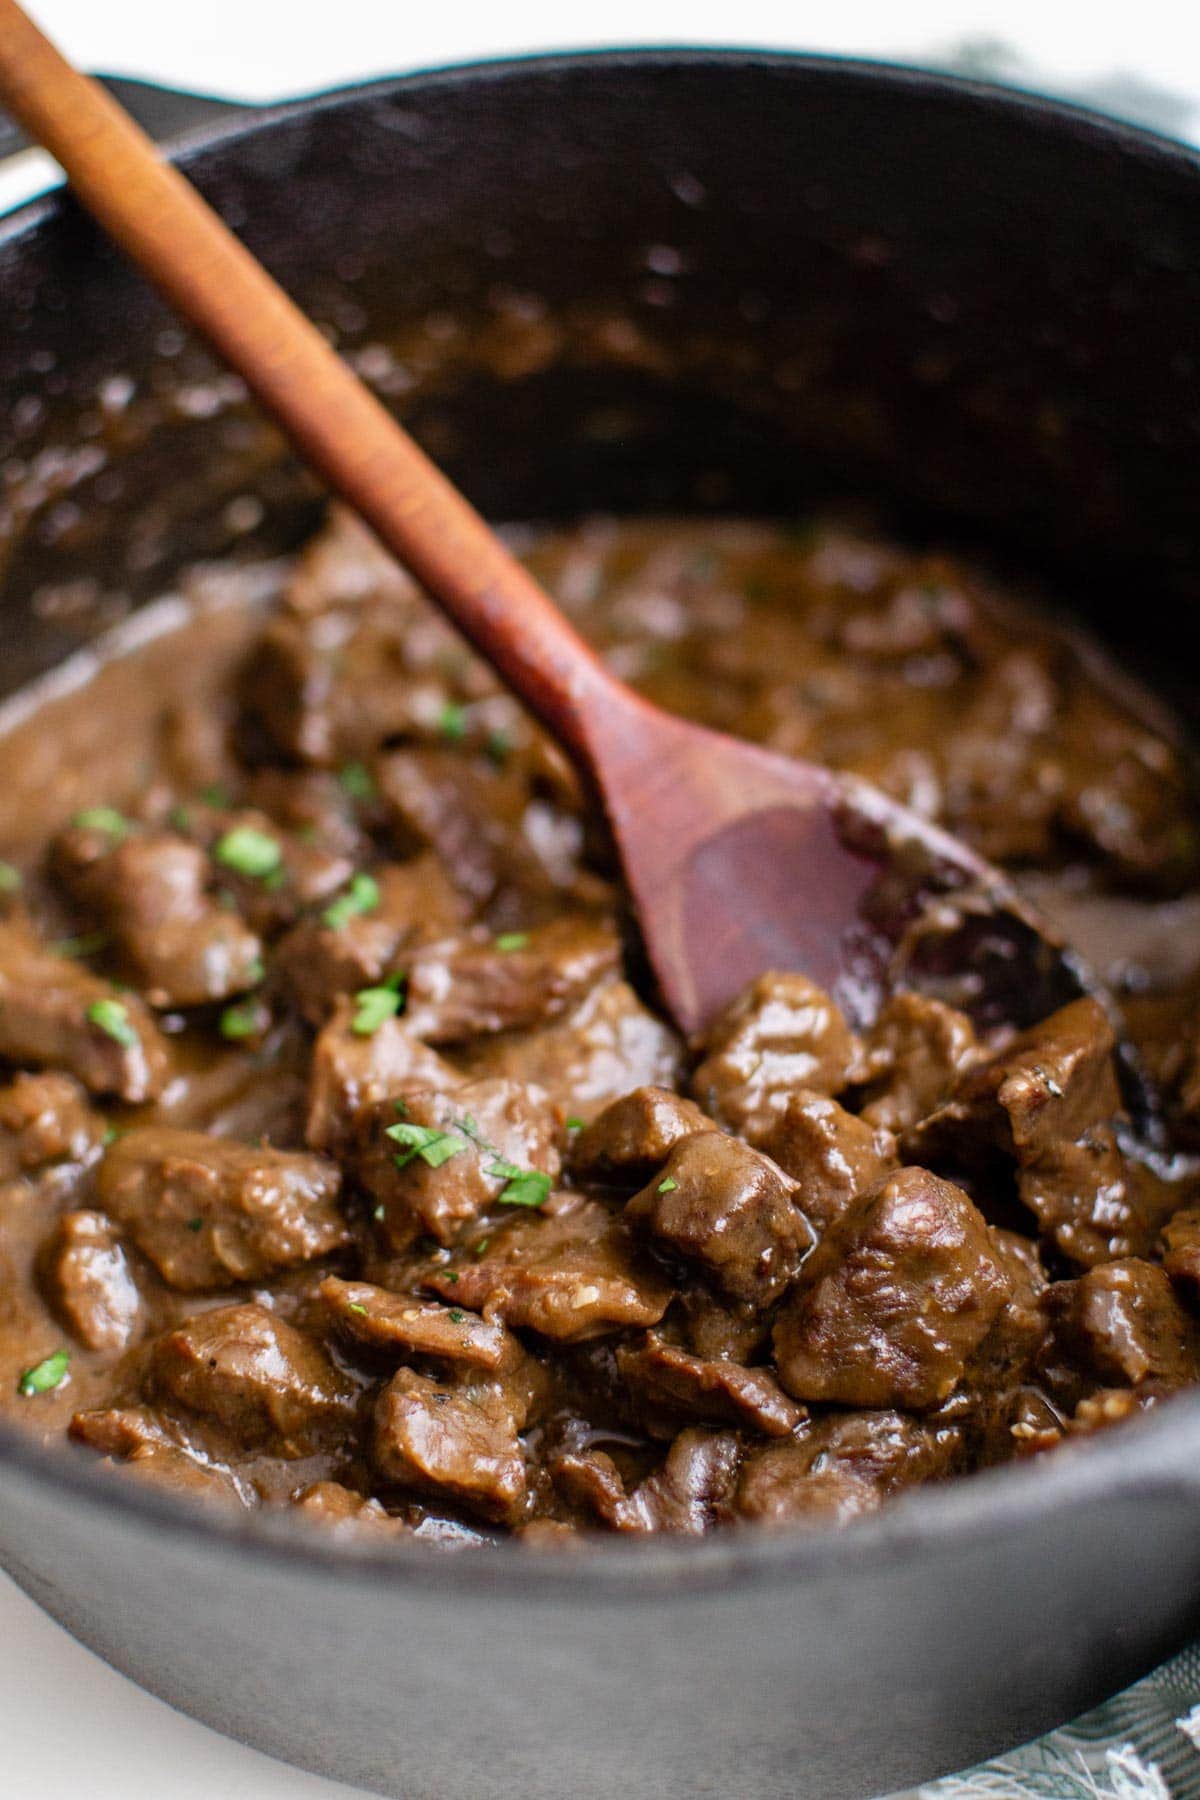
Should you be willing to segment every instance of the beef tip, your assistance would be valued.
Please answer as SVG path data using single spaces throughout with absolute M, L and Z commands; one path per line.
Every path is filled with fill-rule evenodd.
M 700 1284 L 691 1285 L 679 1296 L 684 1338 L 690 1350 L 704 1360 L 729 1360 L 745 1364 L 759 1360 L 769 1342 L 771 1315 L 756 1307 L 719 1299 Z
M 677 1429 L 680 1417 L 718 1424 L 732 1424 L 773 1437 L 787 1436 L 804 1416 L 804 1410 L 788 1397 L 768 1369 L 746 1368 L 729 1361 L 700 1359 L 649 1331 L 641 1341 L 617 1347 L 616 1368 L 640 1419 L 654 1427 L 654 1435 L 663 1435 L 660 1422 L 674 1420 Z M 665 1435 L 672 1434 L 668 1423 Z
M 70 1421 L 70 1436 L 161 1489 L 188 1497 L 255 1507 L 259 1498 L 252 1485 L 220 1462 L 212 1460 L 201 1447 L 190 1444 L 172 1422 L 147 1406 L 77 1412 Z
M 110 1147 L 98 1172 L 99 1201 L 172 1286 L 187 1292 L 219 1287 L 234 1281 L 259 1280 L 328 1254 L 350 1242 L 350 1231 L 337 1206 L 341 1178 L 336 1164 L 316 1156 L 248 1145 L 169 1127 L 148 1127 L 129 1132 Z
M 242 679 L 242 695 L 248 715 L 286 757 L 327 768 L 371 754 L 386 737 L 412 730 L 423 710 L 406 668 L 403 623 L 385 609 L 333 607 L 312 618 L 282 615 L 270 621 L 250 655 Z
M 702 1107 L 722 1124 L 756 1144 L 771 1130 L 790 1093 L 799 1088 L 837 1094 L 853 1077 L 861 1048 L 829 995 L 798 973 L 768 973 L 760 977 L 709 1026 L 704 1039 L 705 1056 L 692 1075 L 691 1090 Z
M 195 803 L 186 808 L 186 836 L 210 852 L 213 864 L 218 903 L 239 913 L 257 934 L 272 937 L 296 921 L 307 909 L 329 905 L 357 872 L 352 858 L 305 832 L 289 832 L 262 810 L 244 805 L 231 809 Z
M 145 1005 L 133 995 L 121 993 L 77 963 L 47 951 L 19 924 L 0 924 L 0 1058 L 20 1065 L 59 1068 L 76 1077 L 92 1094 L 112 1094 L 135 1105 L 157 1097 L 165 1081 L 168 1067 L 167 1046 Z
M 579 1342 L 630 1326 L 649 1326 L 661 1320 L 672 1297 L 672 1288 L 640 1257 L 623 1223 L 599 1202 L 563 1198 L 561 1209 L 551 1213 L 519 1215 L 488 1234 L 484 1248 L 471 1260 L 429 1271 L 424 1283 L 447 1300 L 502 1321 L 511 1328 L 531 1330 L 556 1341 Z
M 1000 1055 L 968 1069 L 948 1102 L 904 1136 L 903 1154 L 939 1165 L 970 1170 L 1001 1157 L 1015 1160 L 1019 1195 L 1045 1235 L 1072 1262 L 1085 1267 L 1150 1247 L 1168 1201 L 1152 1172 L 1124 1155 L 1111 1122 L 1121 1107 L 1113 1060 L 1114 1033 L 1098 1002 L 1088 998 L 1073 1002 L 1017 1038 Z
M 640 1188 L 663 1164 L 676 1144 L 689 1135 L 712 1130 L 714 1125 L 692 1101 L 668 1088 L 645 1086 L 614 1100 L 576 1137 L 571 1149 L 570 1163 L 572 1174 L 581 1181 L 602 1183 L 614 1187 Z
M 856 1200 L 813 1252 L 773 1331 L 776 1359 L 783 1386 L 798 1399 L 861 1407 L 894 1407 L 923 1412 L 945 1403 L 1012 1292 L 1012 1282 L 982 1216 L 961 1190 L 920 1168 L 906 1168 L 885 1177 Z
M 742 1465 L 733 1511 L 737 1517 L 770 1526 L 849 1519 L 874 1509 L 899 1489 L 946 1476 L 959 1464 L 961 1436 L 953 1430 L 931 1428 L 890 1409 L 837 1415 L 810 1422 L 787 1441 L 751 1450 Z
M 522 1353 L 519 1342 L 501 1323 L 411 1294 L 393 1293 L 367 1282 L 326 1278 L 321 1285 L 320 1295 L 338 1326 L 367 1347 L 403 1356 L 431 1357 L 467 1367 L 496 1371 L 514 1365 Z
M 1163 1228 L 1162 1239 L 1164 1248 L 1163 1267 L 1181 1295 L 1193 1308 L 1200 1297 L 1200 1208 L 1185 1208 L 1175 1213 Z
M 854 1197 L 897 1164 L 896 1142 L 891 1133 L 847 1111 L 833 1098 L 802 1088 L 791 1095 L 760 1146 L 796 1184 L 795 1201 L 819 1234 L 824 1232 L 843 1213 Z
M 934 1111 L 950 1094 L 962 1073 L 980 1058 L 978 1042 L 970 1019 L 955 1008 L 915 992 L 905 991 L 891 997 L 868 1035 L 861 1068 L 865 1082 L 861 1112 L 866 1123 L 899 1133 Z
M 141 1297 L 123 1248 L 109 1221 L 96 1211 L 78 1210 L 62 1215 L 39 1257 L 41 1282 L 49 1305 L 66 1329 L 87 1348 L 94 1351 L 122 1350 L 134 1339 L 140 1323 Z
M 460 1043 L 490 1033 L 529 1029 L 561 1016 L 599 982 L 619 970 L 620 942 L 611 920 L 566 916 L 529 931 L 494 936 L 482 929 L 417 948 L 409 959 L 406 1020 L 416 1035 L 436 1045 Z
M 380 1476 L 388 1482 L 461 1506 L 487 1520 L 511 1525 L 518 1522 L 525 1508 L 526 1478 L 524 1450 L 517 1434 L 524 1420 L 514 1414 L 508 1391 L 499 1384 L 481 1379 L 465 1384 L 451 1384 L 402 1368 L 382 1391 L 375 1410 L 372 1459 Z
M 401 1020 L 389 1017 L 371 1033 L 358 1033 L 354 1027 L 359 1008 L 352 1001 L 341 1002 L 315 1041 L 310 1070 L 305 1141 L 313 1150 L 344 1154 L 357 1137 L 365 1114 L 410 1087 L 448 1092 L 463 1084 L 460 1075 L 433 1050 L 414 1037 Z M 393 1112 L 387 1123 L 400 1116 Z
M 87 1165 L 100 1154 L 105 1130 L 104 1120 L 88 1106 L 83 1089 L 71 1076 L 49 1072 L 41 1074 L 18 1074 L 9 1085 L 0 1089 L 0 1180 L 7 1180 L 52 1165 Z
M 1177 1300 L 1161 1266 L 1130 1257 L 1091 1269 L 1076 1280 L 1052 1283 L 1042 1300 L 1054 1334 L 1053 1358 L 1106 1388 L 1135 1387 L 1150 1380 L 1172 1389 L 1197 1380 L 1200 1341 L 1195 1324 Z
M 373 1199 L 388 1244 L 397 1253 L 424 1232 L 443 1244 L 451 1244 L 462 1227 L 515 1192 L 521 1196 L 516 1204 L 530 1203 L 540 1185 L 548 1192 L 560 1169 L 554 1114 L 541 1090 L 502 1080 L 469 1082 L 448 1094 L 431 1089 L 406 1088 L 401 1095 L 361 1115 L 360 1150 L 354 1165 L 359 1179 Z
M 794 1185 L 769 1158 L 721 1132 L 709 1131 L 682 1139 L 657 1175 L 627 1204 L 626 1219 L 651 1236 L 657 1246 L 696 1264 L 730 1298 L 760 1307 L 772 1304 L 793 1280 L 814 1241 L 812 1230 L 794 1203 Z
M 302 1517 L 342 1536 L 353 1537 L 363 1532 L 374 1536 L 383 1535 L 396 1537 L 409 1535 L 409 1528 L 403 1521 L 392 1516 L 377 1499 L 367 1498 L 336 1481 L 324 1480 L 309 1485 L 294 1497 L 292 1505 Z
M 740 1447 L 736 1434 L 690 1427 L 678 1435 L 661 1466 L 629 1494 L 613 1460 L 602 1451 L 566 1452 L 552 1464 L 553 1480 L 570 1504 L 594 1515 L 601 1523 L 619 1532 L 642 1534 L 661 1531 L 682 1535 L 702 1536 L 722 1516 L 735 1484 Z
M 254 986 L 262 974 L 262 943 L 237 914 L 218 902 L 215 870 L 203 849 L 180 836 L 167 832 L 133 833 L 115 843 L 110 833 L 77 825 L 60 836 L 55 847 L 55 869 L 65 886 L 111 937 L 130 975 L 155 1007 L 189 1006 L 220 1001 Z
M 471 1070 L 481 1075 L 503 1075 L 543 1087 L 566 1113 L 590 1120 L 604 1105 L 638 1087 L 649 1085 L 672 1086 L 680 1074 L 681 1046 L 673 1031 L 646 1009 L 627 982 L 619 981 L 599 985 L 575 1008 L 559 1020 L 534 1031 L 485 1038 L 465 1048 Z
M 152 1396 L 164 1403 L 175 1403 L 223 1428 L 241 1445 L 287 1457 L 300 1457 L 337 1442 L 353 1428 L 357 1393 L 315 1340 L 255 1302 L 198 1313 L 148 1346 L 148 1384 Z
M 382 985 L 402 972 L 410 947 L 419 940 L 464 924 L 467 907 L 449 882 L 436 856 L 422 855 L 405 864 L 388 864 L 374 874 L 380 898 L 372 909 L 331 925 L 322 914 L 301 921 L 280 941 L 275 968 L 308 1023 L 320 1027 L 340 997 Z
M 1036 1245 L 1014 1232 L 992 1228 L 991 1240 L 1010 1281 L 1010 1294 L 986 1336 L 982 1340 L 968 1370 L 968 1384 L 986 1394 L 1009 1391 L 1027 1376 L 1044 1345 L 1047 1327 L 1041 1301 L 1049 1282 L 1039 1258 Z

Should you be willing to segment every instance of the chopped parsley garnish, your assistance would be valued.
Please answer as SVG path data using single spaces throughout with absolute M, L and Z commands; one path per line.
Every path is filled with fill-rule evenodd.
M 342 930 L 354 917 L 370 913 L 379 905 L 380 893 L 378 884 L 372 876 L 360 871 L 354 875 L 347 890 L 327 907 L 322 915 L 325 924 L 334 930 Z
M 221 1014 L 219 1024 L 220 1034 L 229 1041 L 241 1041 L 256 1036 L 264 1029 L 266 1021 L 265 1010 L 258 1002 L 251 1001 L 227 1006 Z
M 456 1308 L 450 1310 L 449 1317 L 450 1322 L 457 1324 L 461 1324 L 465 1323 L 465 1314 L 460 1310 Z
M 74 815 L 73 823 L 75 827 L 101 831 L 117 842 L 127 835 L 129 828 L 128 822 L 122 814 L 114 808 L 106 806 L 98 806 L 84 809 Z
M 514 952 L 525 948 L 529 941 L 529 934 L 525 932 L 512 932 L 499 935 L 494 940 L 496 949 L 504 953 Z
M 512 1165 L 494 1165 L 489 1172 L 498 1173 L 504 1172 L 507 1176 L 505 1184 L 498 1197 L 499 1204 L 536 1208 L 541 1207 L 549 1195 L 552 1184 L 550 1176 L 540 1171 L 514 1169 Z
M 675 1191 L 679 1185 L 677 1181 L 672 1178 L 667 1177 L 658 1184 L 656 1191 L 660 1194 L 665 1194 Z
M 481 1257 L 487 1249 L 490 1242 L 489 1238 L 485 1237 L 477 1242 L 473 1247 L 473 1252 L 476 1257 Z
M 368 1309 L 363 1305 L 358 1303 L 349 1303 L 347 1310 L 354 1315 L 367 1316 Z
M 253 826 L 234 826 L 217 841 L 214 854 L 219 863 L 241 875 L 260 880 L 275 874 L 280 868 L 283 858 L 282 848 L 276 839 Z
M 176 830 L 182 833 L 187 833 L 191 827 L 191 814 L 189 809 L 181 804 L 173 805 L 168 814 L 168 822 Z
M 437 723 L 439 732 L 450 741 L 461 741 L 466 735 L 468 724 L 467 713 L 465 707 L 455 702 L 447 702 L 441 710 Z
M 450 1284 L 457 1284 L 460 1278 L 458 1270 L 445 1270 L 443 1273 L 443 1279 Z
M 571 1116 L 566 1119 L 565 1124 L 566 1129 L 571 1132 L 576 1132 L 584 1129 L 585 1121 L 579 1117 Z
M 467 1148 L 466 1143 L 459 1134 L 408 1122 L 402 1122 L 386 1128 L 386 1137 L 406 1147 L 405 1154 L 395 1157 L 397 1169 L 402 1169 L 418 1156 L 431 1168 L 437 1168 Z
M 5 861 L 0 861 L 0 895 L 9 895 L 18 892 L 22 886 L 22 877 L 20 871 L 13 865 Z
M 137 1033 L 130 1021 L 125 1003 L 113 998 L 102 998 L 92 1002 L 87 1011 L 88 1020 L 122 1047 L 128 1049 L 137 1047 L 139 1040 Z
M 219 783 L 207 785 L 202 791 L 200 797 L 205 804 L 216 809 L 223 809 L 228 807 L 230 803 L 230 796 L 225 786 Z
M 56 1390 L 67 1376 L 70 1360 L 70 1352 L 66 1349 L 59 1349 L 37 1365 L 23 1372 L 18 1383 L 18 1392 L 27 1398 Z
M 102 1145 L 106 1148 L 110 1147 L 121 1135 L 120 1129 L 111 1123 L 107 1123 L 104 1128 L 102 1136 Z
M 351 1026 L 355 1035 L 371 1036 L 390 1018 L 398 1014 L 403 1006 L 403 988 L 404 976 L 401 972 L 382 985 L 360 990 L 355 994 L 356 1013 Z
M 193 1217 L 186 1222 L 186 1229 L 194 1234 L 200 1233 L 203 1229 L 204 1222 L 202 1217 Z
M 511 735 L 501 727 L 490 731 L 486 741 L 486 752 L 491 761 L 498 766 L 504 766 L 512 752 L 513 746 Z
M 339 771 L 338 780 L 344 792 L 353 800 L 366 802 L 374 798 L 376 793 L 375 783 L 367 767 L 360 760 L 348 763 Z
M 56 941 L 52 947 L 55 953 L 66 958 L 75 959 L 86 958 L 104 949 L 108 943 L 108 935 L 100 930 Z

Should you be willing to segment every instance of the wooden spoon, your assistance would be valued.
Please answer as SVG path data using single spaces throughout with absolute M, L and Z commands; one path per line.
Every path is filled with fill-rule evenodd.
M 1034 1020 L 1093 984 L 1028 913 L 1005 880 L 960 844 L 854 778 L 772 754 L 665 714 L 613 677 L 525 570 L 188 183 L 106 92 L 67 63 L 14 0 L 0 0 L 0 101 L 61 164 L 80 199 L 176 307 L 240 374 L 315 470 L 356 510 L 565 749 L 602 797 L 662 996 L 679 1026 L 690 1034 L 755 976 L 769 969 L 798 969 L 830 990 L 856 1023 L 869 1020 L 887 986 L 909 980 L 965 1005 L 981 1019 Z

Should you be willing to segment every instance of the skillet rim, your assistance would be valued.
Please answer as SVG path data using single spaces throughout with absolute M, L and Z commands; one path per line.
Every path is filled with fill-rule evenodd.
M 506 1594 L 552 1602 L 588 1584 L 592 1601 L 627 1607 L 632 1599 L 653 1605 L 665 1591 L 696 1597 L 714 1590 L 861 1572 L 868 1580 L 881 1564 L 913 1563 L 983 1537 L 1032 1527 L 1066 1504 L 1158 1498 L 1194 1506 L 1200 1487 L 1200 1390 L 1179 1395 L 1153 1413 L 1046 1458 L 1015 1462 L 916 1490 L 849 1526 L 827 1524 L 779 1531 L 726 1529 L 701 1539 L 595 1540 L 534 1550 L 516 1540 L 453 1551 L 417 1540 L 377 1546 L 337 1538 L 267 1509 L 240 1515 L 140 1485 L 75 1445 L 47 1446 L 0 1419 L 0 1482 L 15 1476 L 123 1524 L 133 1521 L 188 1548 L 264 1561 L 323 1580 L 400 1583 Z M 237 113 L 172 137 L 162 148 L 184 168 L 277 126 L 362 101 L 594 70 L 608 76 L 629 69 L 760 69 L 964 103 L 1157 169 L 1200 179 L 1200 147 L 1078 104 L 1022 89 L 910 65 L 798 51 L 664 45 L 557 51 L 449 64 L 344 85 Z M 0 215 L 0 252 L 52 227 L 75 206 L 61 185 Z

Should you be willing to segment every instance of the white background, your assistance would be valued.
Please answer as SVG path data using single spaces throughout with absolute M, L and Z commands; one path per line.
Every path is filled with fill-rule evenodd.
M 738 0 L 736 7 L 707 0 L 579 0 L 570 6 L 539 0 L 441 0 L 427 8 L 400 0 L 340 0 L 334 8 L 307 0 L 36 0 L 32 10 L 70 55 L 92 69 L 139 75 L 255 101 L 302 93 L 367 75 L 515 51 L 606 43 L 739 43 L 942 61 L 951 47 L 1001 40 L 1021 52 L 1037 85 L 1071 91 L 1129 73 L 1183 95 L 1200 97 L 1200 9 L 1189 0 L 1144 0 L 1136 7 L 1056 0 L 910 0 L 902 8 L 893 0 Z M 348 1800 L 357 1790 L 293 1771 L 219 1737 L 150 1698 L 74 1643 L 0 1576 L 0 1800 Z M 51 172 L 32 155 L 0 178 L 0 208 L 43 185 Z

